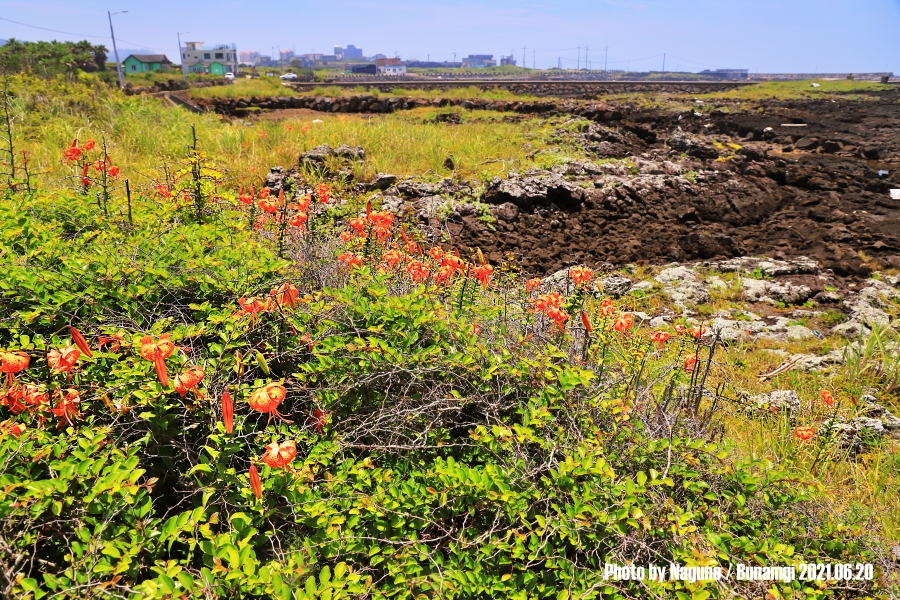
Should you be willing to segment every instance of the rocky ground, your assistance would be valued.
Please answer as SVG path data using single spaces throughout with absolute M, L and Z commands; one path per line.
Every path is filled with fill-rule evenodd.
M 700 341 L 767 353 L 776 359 L 776 367 L 756 374 L 763 389 L 782 374 L 795 371 L 832 373 L 848 368 L 866 354 L 867 339 L 875 329 L 884 344 L 878 364 L 883 373 L 900 367 L 900 346 L 895 333 L 900 330 L 900 277 L 879 272 L 840 293 L 833 291 L 839 283 L 833 273 L 823 270 L 816 261 L 803 257 L 793 260 L 742 257 L 687 266 L 675 264 L 639 270 L 634 264 L 610 273 L 596 281 L 596 296 L 644 298 L 658 296 L 654 311 L 633 311 L 636 325 L 649 331 L 671 330 L 676 321 L 703 331 Z M 855 454 L 871 442 L 886 436 L 900 441 L 900 417 L 890 411 L 900 393 L 900 385 L 889 386 L 882 398 L 862 395 L 851 418 L 836 415 L 820 425 L 820 433 L 827 434 L 843 448 Z M 803 407 L 796 390 L 776 389 L 761 394 L 741 393 L 734 400 L 747 415 L 764 417 L 774 412 L 787 415 L 794 424 Z M 567 268 L 542 279 L 543 290 L 571 294 Z M 825 351 L 790 351 L 806 341 L 820 342 L 807 347 L 825 347 Z M 640 271 L 643 276 L 628 276 L 629 271 Z
M 627 263 L 658 264 L 762 255 L 783 259 L 805 255 L 840 277 L 868 277 L 874 263 L 900 268 L 900 200 L 891 199 L 890 190 L 900 188 L 900 93 L 880 93 L 865 101 L 817 101 L 761 102 L 739 110 L 736 103 L 711 106 L 699 100 L 685 111 L 616 106 L 623 119 L 613 122 L 598 122 L 574 115 L 559 124 L 556 140 L 562 148 L 576 148 L 585 156 L 549 170 L 533 169 L 485 182 L 446 180 L 437 184 L 411 181 L 371 187 L 383 189 L 382 201 L 390 210 L 415 212 L 421 220 L 447 228 L 454 244 L 481 249 L 494 262 L 512 252 L 526 269 L 541 275 L 573 264 Z M 491 218 L 487 220 L 479 203 L 488 205 Z

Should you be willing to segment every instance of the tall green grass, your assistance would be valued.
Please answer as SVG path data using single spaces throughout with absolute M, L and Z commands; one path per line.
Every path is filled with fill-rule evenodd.
M 114 90 L 85 83 L 72 85 L 20 79 L 15 82 L 14 110 L 19 116 L 16 131 L 16 147 L 30 151 L 32 171 L 46 173 L 45 179 L 66 186 L 65 177 L 74 175 L 62 160 L 62 152 L 74 139 L 106 141 L 111 159 L 135 185 L 148 185 L 160 178 L 163 166 L 178 169 L 191 137 L 191 125 L 196 128 L 199 146 L 212 161 L 225 168 L 236 185 L 257 183 L 272 165 L 295 166 L 300 153 L 322 144 L 363 146 L 368 159 L 354 166 L 357 179 L 369 179 L 381 171 L 407 175 L 429 173 L 444 177 L 451 173 L 442 165 L 451 156 L 460 177 L 496 175 L 505 165 L 519 165 L 528 161 L 523 146 L 532 127 L 527 123 L 486 122 L 499 114 L 481 110 L 475 118 L 453 126 L 426 122 L 437 110 L 424 109 L 384 115 L 313 115 L 300 119 L 272 120 L 228 120 L 213 114 L 195 114 L 168 104 L 166 100 L 145 96 L 125 96 Z
M 231 85 L 202 88 L 191 88 L 190 93 L 191 97 L 196 99 L 203 98 L 233 98 L 257 96 L 262 97 L 292 96 L 297 95 L 293 88 L 283 84 L 279 77 L 264 77 L 249 79 L 244 77 L 235 79 Z

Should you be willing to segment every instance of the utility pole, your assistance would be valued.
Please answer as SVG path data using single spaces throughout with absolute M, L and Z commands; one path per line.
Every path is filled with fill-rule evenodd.
M 523 47 L 523 51 L 522 68 L 526 68 L 526 47 Z
M 557 69 L 561 71 L 561 57 L 562 56 L 558 57 L 558 65 Z
M 284 70 L 284 64 L 283 55 L 279 46 L 278 48 L 280 65 L 281 71 L 283 74 Z
M 181 57 L 181 61 L 183 81 L 187 82 L 186 75 L 186 70 L 187 64 L 186 66 L 185 59 L 183 49 L 180 40 L 180 36 L 182 33 L 187 34 L 191 32 L 177 32 L 179 52 Z
M 662 72 L 664 75 L 665 71 L 666 53 L 664 53 L 663 58 L 664 56 Z
M 124 85 L 123 76 L 121 69 L 121 65 L 117 51 L 113 27 L 111 18 L 112 14 L 120 14 L 129 12 L 127 11 L 121 11 L 114 13 L 108 12 L 108 16 L 110 27 L 112 40 L 116 62 L 116 68 L 119 85 L 120 89 L 124 89 Z
M 590 69 L 588 57 L 589 47 L 586 45 L 585 61 L 587 70 L 588 69 L 589 71 Z
M 536 69 L 536 52 L 533 48 L 533 69 Z

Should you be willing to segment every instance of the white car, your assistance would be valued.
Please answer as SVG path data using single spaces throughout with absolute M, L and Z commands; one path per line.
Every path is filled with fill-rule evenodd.
M 282 75 L 281 74 L 280 79 L 285 80 L 294 80 L 298 78 L 298 75 L 294 73 L 286 73 Z
M 224 74 L 224 78 L 227 80 L 233 80 L 236 78 L 235 77 L 234 73 L 228 72 Z

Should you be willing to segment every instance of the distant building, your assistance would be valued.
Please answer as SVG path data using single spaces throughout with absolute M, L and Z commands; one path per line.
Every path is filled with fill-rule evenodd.
M 238 55 L 235 44 L 205 45 L 201 42 L 186 42 L 182 55 L 182 67 L 186 72 L 222 75 L 227 72 L 236 73 L 238 69 Z
M 462 59 L 462 68 L 477 68 L 492 67 L 497 65 L 497 61 L 493 60 L 493 55 L 470 55 Z
M 749 69 L 717 69 L 713 71 L 706 69 L 699 74 L 709 76 L 724 80 L 745 80 L 749 78 Z
M 363 54 L 362 49 L 351 44 L 344 47 L 336 45 L 334 47 L 334 54 L 338 60 L 342 60 L 363 59 Z
M 168 71 L 172 64 L 166 56 L 161 54 L 151 55 L 142 55 L 130 54 L 123 62 L 125 74 L 134 73 L 156 71 Z
M 243 51 L 239 53 L 240 63 L 247 65 L 255 65 L 257 59 L 261 56 L 259 52 L 255 51 Z
M 501 57 L 500 64 L 502 66 L 516 66 L 516 61 L 512 55 L 510 55 L 505 57 Z
M 375 61 L 377 69 L 377 73 L 383 75 L 407 75 L 407 67 L 403 64 L 399 58 L 380 58 Z

